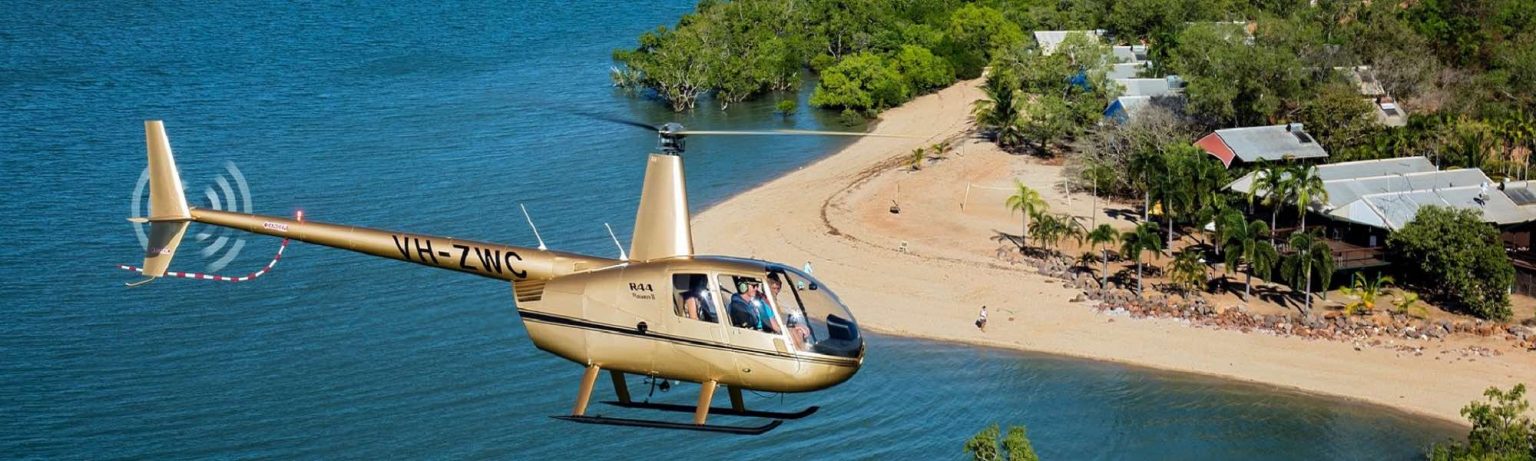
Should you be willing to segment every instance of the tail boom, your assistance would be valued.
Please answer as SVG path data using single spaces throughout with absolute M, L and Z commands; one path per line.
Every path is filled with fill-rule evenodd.
M 547 280 L 560 276 L 613 265 L 620 261 L 569 253 L 443 237 L 299 220 L 273 216 L 194 208 L 190 212 L 192 221 L 259 234 L 292 239 L 366 254 L 508 281 Z

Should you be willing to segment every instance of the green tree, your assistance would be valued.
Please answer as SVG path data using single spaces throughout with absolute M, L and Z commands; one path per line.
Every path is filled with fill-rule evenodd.
M 1022 144 L 1026 138 L 1022 127 L 1021 118 L 1022 100 L 1023 96 L 1012 79 L 1007 73 L 995 72 L 987 77 L 981 88 L 986 97 L 972 102 L 972 115 L 978 127 L 991 131 L 997 144 L 1004 149 Z
M 949 63 L 932 53 L 929 49 L 916 45 L 903 45 L 899 51 L 891 58 L 891 64 L 898 74 L 902 76 L 911 93 L 923 93 L 949 85 L 955 81 L 954 73 Z
M 1271 242 L 1275 236 L 1278 214 L 1283 204 L 1290 202 L 1290 198 L 1293 194 L 1290 188 L 1293 183 L 1289 181 L 1290 169 L 1282 165 L 1274 164 L 1266 164 L 1260 169 L 1255 171 L 1252 184 L 1247 195 L 1247 200 L 1251 208 L 1256 198 L 1262 197 L 1261 203 L 1271 208 L 1272 216 L 1270 223 L 1270 230 Z
M 1048 156 L 1052 145 L 1073 133 L 1078 127 L 1074 120 L 1070 104 L 1067 99 L 1053 94 L 1027 97 L 1021 115 L 1020 129 L 1025 138 L 1034 140 L 1040 154 Z
M 1304 94 L 1304 66 L 1296 51 L 1267 40 L 1251 40 L 1241 32 L 1219 24 L 1199 23 L 1184 28 L 1167 52 L 1169 70 L 1187 80 L 1188 110 L 1207 120 L 1209 124 L 1220 126 L 1246 126 L 1259 125 L 1273 118 Z
M 1274 247 L 1262 240 L 1270 234 L 1263 221 L 1255 220 L 1246 223 L 1241 213 L 1227 218 L 1227 222 L 1220 226 L 1218 238 L 1222 243 L 1225 250 L 1223 253 L 1227 272 L 1231 272 L 1240 263 L 1246 263 L 1249 267 L 1245 279 L 1244 301 L 1251 297 L 1252 278 L 1260 264 L 1271 265 L 1277 258 Z M 1267 273 L 1267 269 L 1261 272 Z
M 1169 280 L 1177 289 L 1186 294 L 1194 291 L 1206 283 L 1207 279 L 1206 266 L 1202 260 L 1199 251 L 1187 248 L 1177 253 L 1168 270 Z
M 786 99 L 779 101 L 776 105 L 776 111 L 786 118 L 792 116 L 798 109 L 798 103 L 793 99 Z
M 1039 461 L 1038 456 L 1035 452 L 1030 441 L 1027 436 L 1027 429 L 1023 426 L 1010 426 L 1007 434 L 999 445 L 998 437 L 1001 429 L 995 424 L 979 432 L 965 443 L 964 450 L 976 461 Z
M 903 77 L 886 63 L 884 58 L 870 53 L 859 53 L 847 57 L 822 72 L 821 80 L 811 95 L 810 105 L 823 108 L 842 108 L 867 111 L 888 108 L 905 101 L 909 94 Z
M 1323 86 L 1316 97 L 1302 103 L 1299 114 L 1309 133 L 1322 145 L 1332 150 L 1346 149 L 1363 143 L 1379 130 L 1371 102 L 1360 95 L 1358 88 L 1341 81 Z
M 1336 268 L 1331 248 L 1323 240 L 1305 232 L 1296 232 L 1290 236 L 1287 245 L 1292 252 L 1281 261 L 1281 272 L 1293 286 L 1302 285 L 1303 307 L 1303 315 L 1311 316 L 1311 294 L 1312 280 L 1316 278 L 1321 279 L 1325 291 Z
M 1100 224 L 1086 235 L 1087 241 L 1095 248 L 1099 249 L 1102 267 L 1101 274 L 1101 287 L 1107 287 L 1108 267 L 1109 258 L 1108 256 L 1109 246 L 1115 244 L 1118 239 L 1119 235 L 1111 225 L 1107 224 Z
M 1018 25 L 1008 20 L 999 10 L 974 4 L 966 4 L 953 12 L 950 17 L 946 34 L 950 54 L 958 75 L 962 78 L 973 78 L 980 74 L 982 67 L 991 57 L 994 50 L 1008 48 L 1024 42 L 1025 35 Z
M 1505 253 L 1497 231 L 1485 222 L 1477 210 L 1428 206 L 1420 209 L 1414 219 L 1388 237 L 1388 245 L 1392 259 L 1406 269 L 1410 280 L 1426 289 L 1448 310 L 1458 310 L 1487 319 L 1503 320 L 1510 317 L 1508 291 L 1514 280 L 1514 269 Z
M 1481 460 L 1536 460 L 1536 425 L 1526 414 L 1531 407 L 1524 397 L 1527 387 L 1523 383 L 1514 385 L 1509 391 L 1503 391 L 1493 386 L 1483 392 L 1488 402 L 1473 402 L 1462 408 L 1460 413 L 1473 424 L 1465 444 L 1452 441 L 1434 445 L 1429 454 L 1429 458 L 1438 461 Z
M 692 109 L 698 97 L 708 91 L 711 87 L 709 62 L 700 51 L 705 48 L 705 41 L 697 29 L 689 28 L 669 29 L 664 26 L 641 35 L 639 50 L 615 52 L 615 58 L 625 64 L 629 76 L 626 81 L 636 82 L 655 90 L 656 94 L 669 103 L 672 109 L 679 112 Z
M 1137 296 L 1143 295 L 1143 279 L 1142 258 L 1144 254 L 1149 253 L 1156 256 L 1165 254 L 1158 226 L 1155 222 L 1144 222 L 1132 230 L 1124 232 L 1120 238 L 1121 244 L 1120 253 L 1124 256 L 1130 256 L 1135 262 L 1137 270 Z
M 1053 247 L 1059 240 L 1063 225 L 1056 215 L 1042 211 L 1032 214 L 1029 230 L 1030 236 L 1042 250 L 1048 250 Z
M 1323 181 L 1319 175 L 1316 167 L 1302 166 L 1293 169 L 1287 180 L 1289 184 L 1286 188 L 1294 196 L 1300 218 L 1300 229 L 1305 232 L 1305 223 L 1309 208 L 1315 202 L 1326 204 L 1328 200 L 1328 193 Z
M 1036 215 L 1047 210 L 1048 206 L 1038 192 L 1016 179 L 1015 184 L 1015 193 L 1006 199 L 1005 204 L 1011 211 L 1020 212 L 1023 216 L 1021 231 L 1021 249 L 1027 246 L 1026 238 L 1029 234 L 1029 220 L 1032 215 Z

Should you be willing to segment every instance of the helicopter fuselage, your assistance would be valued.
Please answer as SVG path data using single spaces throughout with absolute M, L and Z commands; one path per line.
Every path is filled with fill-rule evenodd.
M 807 276 L 780 265 L 756 260 L 721 257 L 697 256 L 620 265 L 557 278 L 530 288 L 539 282 L 514 282 L 519 309 L 530 337 L 536 347 L 581 364 L 642 375 L 695 382 L 714 381 L 726 386 L 777 392 L 806 392 L 828 388 L 852 378 L 862 363 L 863 345 L 850 318 L 846 320 L 856 343 L 841 349 L 816 349 L 810 341 L 795 339 L 796 332 L 780 321 L 776 332 L 737 325 L 728 307 L 737 289 L 719 281 L 751 276 L 763 281 L 770 272 L 802 282 L 781 289 L 790 293 L 773 296 L 774 310 L 781 318 L 802 309 L 800 298 L 810 298 L 809 288 L 825 292 L 827 288 L 800 279 Z M 680 310 L 688 289 L 673 282 L 700 275 L 710 280 L 706 301 L 716 307 L 718 315 L 713 321 L 686 316 Z M 826 316 L 810 315 L 812 327 L 802 330 L 810 335 L 849 335 L 834 323 L 830 331 L 823 326 Z

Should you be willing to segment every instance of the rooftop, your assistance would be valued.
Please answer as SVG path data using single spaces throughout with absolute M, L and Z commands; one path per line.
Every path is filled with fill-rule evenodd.
M 1120 78 L 1112 80 L 1122 88 L 1121 96 L 1167 96 L 1177 94 L 1180 89 L 1178 84 L 1182 81 L 1173 76 L 1166 78 Z
M 1146 66 L 1146 62 L 1130 62 L 1126 63 L 1121 63 L 1113 64 L 1107 73 L 1107 77 L 1111 79 L 1115 79 L 1136 78 Z
M 1117 61 L 1123 63 L 1134 63 L 1146 61 L 1148 56 L 1148 50 L 1146 45 L 1119 45 L 1112 47 L 1112 54 Z
M 1536 203 L 1536 193 L 1528 193 L 1528 202 L 1518 202 L 1501 190 L 1479 169 L 1438 170 L 1424 157 L 1403 158 L 1350 162 L 1318 166 L 1317 173 L 1324 181 L 1327 200 L 1315 202 L 1308 207 L 1313 211 L 1326 214 L 1338 220 L 1392 230 L 1399 229 L 1413 218 L 1422 207 L 1434 205 L 1479 210 L 1487 222 L 1503 225 L 1536 220 L 1536 207 L 1525 207 L 1523 203 Z M 1228 185 L 1232 191 L 1247 194 L 1253 187 L 1253 181 L 1265 172 L 1261 170 L 1252 172 Z
M 1043 55 L 1049 55 L 1053 53 L 1057 47 L 1061 43 L 1070 35 L 1076 33 L 1085 34 L 1096 39 L 1102 36 L 1106 32 L 1103 30 L 1064 30 L 1060 31 L 1033 31 L 1035 39 L 1039 46 Z
M 1305 132 L 1303 125 L 1298 123 L 1278 125 L 1222 129 L 1200 139 L 1195 144 L 1221 160 L 1229 167 L 1235 158 L 1244 162 L 1271 161 L 1289 159 L 1323 158 L 1328 156 L 1327 151 Z

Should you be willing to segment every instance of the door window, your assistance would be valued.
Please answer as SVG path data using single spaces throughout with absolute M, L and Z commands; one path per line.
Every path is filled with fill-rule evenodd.
M 710 292 L 708 276 L 703 274 L 674 274 L 672 278 L 673 282 L 672 296 L 674 303 L 674 312 L 677 316 L 709 323 L 719 323 L 719 309 L 717 309 Z

